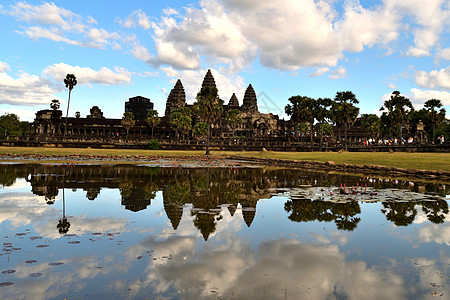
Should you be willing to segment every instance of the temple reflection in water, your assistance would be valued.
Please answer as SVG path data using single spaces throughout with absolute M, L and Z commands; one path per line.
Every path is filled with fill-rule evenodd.
M 361 197 L 357 197 L 359 192 L 367 189 L 376 190 L 389 187 L 400 192 L 420 193 L 420 197 L 409 195 L 413 201 L 400 201 L 391 195 L 373 193 L 369 200 L 382 202 L 381 213 L 385 215 L 386 219 L 398 226 L 406 226 L 412 224 L 416 218 L 418 206 L 425 213 L 429 221 L 436 224 L 443 223 L 449 212 L 448 205 L 444 198 L 447 192 L 445 185 L 434 183 L 416 183 L 408 181 L 308 172 L 291 169 L 239 168 L 188 168 L 117 165 L 64 165 L 58 166 L 41 164 L 37 165 L 12 164 L 3 166 L 0 170 L 0 185 L 9 187 L 19 178 L 23 178 L 31 184 L 33 194 L 44 197 L 47 204 L 51 205 L 64 189 L 81 190 L 86 191 L 86 198 L 90 201 L 94 201 L 103 189 L 116 189 L 120 190 L 121 204 L 126 210 L 137 212 L 149 208 L 158 191 L 162 191 L 164 210 L 174 230 L 177 229 L 183 216 L 183 209 L 189 204 L 190 212 L 195 226 L 206 241 L 215 232 L 217 224 L 222 218 L 221 211 L 225 206 L 233 218 L 238 208 L 242 213 L 243 220 L 247 226 L 251 226 L 257 212 L 257 204 L 259 200 L 286 193 L 290 196 L 283 207 L 288 219 L 294 222 L 334 222 L 337 229 L 351 231 L 357 227 L 361 220 Z M 57 229 L 62 233 L 67 233 L 70 226 L 65 216 Z M 336 200 L 338 189 L 343 183 L 351 192 Z M 328 198 L 322 200 L 321 193 Z

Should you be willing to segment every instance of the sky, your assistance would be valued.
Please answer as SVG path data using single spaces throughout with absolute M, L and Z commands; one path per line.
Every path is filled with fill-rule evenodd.
M 261 112 L 277 114 L 282 118 L 289 118 L 283 113 L 289 97 L 297 95 L 319 98 L 333 98 L 338 91 L 352 91 L 360 102 L 360 113 L 379 113 L 379 109 L 393 91 L 397 90 L 410 99 L 416 109 L 420 109 L 426 100 L 433 98 L 441 100 L 450 117 L 450 0 L 273 0 L 269 1 L 249 0 L 205 0 L 197 1 L 165 0 L 93 1 L 80 0 L 51 2 L 39 1 L 0 1 L 0 114 L 15 113 L 24 121 L 33 121 L 36 111 L 50 108 L 51 99 L 59 99 L 64 113 L 67 107 L 68 91 L 62 83 L 67 73 L 74 74 L 79 82 L 72 91 L 69 116 L 74 116 L 78 110 L 84 118 L 93 105 L 99 106 L 106 118 L 121 118 L 127 98 L 140 95 L 151 99 L 161 117 L 164 113 L 166 99 L 177 79 L 181 79 L 185 89 L 188 103 L 193 103 L 208 69 L 212 71 L 221 97 L 227 104 L 234 91 L 242 105 L 245 89 L 251 83 L 258 96 L 258 104 Z

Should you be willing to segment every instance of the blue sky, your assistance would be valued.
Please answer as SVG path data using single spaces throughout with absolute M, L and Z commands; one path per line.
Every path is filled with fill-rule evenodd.
M 337 91 L 353 90 L 360 102 L 361 113 L 376 113 L 392 91 L 398 90 L 409 98 L 418 109 L 430 98 L 441 99 L 450 116 L 450 43 L 449 39 L 450 17 L 450 0 L 385 0 L 381 1 L 335 0 L 271 0 L 131 1 L 80 0 L 51 2 L 37 1 L 2 1 L 0 5 L 0 22 L 2 46 L 0 50 L 0 115 L 7 112 L 19 114 L 21 120 L 33 121 L 36 111 L 48 108 L 52 99 L 59 99 L 65 112 L 68 93 L 63 84 L 66 73 L 74 73 L 79 83 L 73 90 L 69 115 L 74 116 L 77 110 L 85 117 L 93 105 L 99 106 L 107 118 L 120 118 L 124 111 L 124 103 L 130 97 L 141 95 L 151 99 L 159 113 L 163 114 L 168 93 L 179 77 L 183 81 L 189 103 L 193 102 L 208 68 L 212 70 L 222 99 L 227 103 L 234 91 L 241 104 L 245 89 L 250 83 L 261 97 L 258 103 L 262 112 L 272 112 L 285 117 L 283 112 L 290 96 L 333 97 Z

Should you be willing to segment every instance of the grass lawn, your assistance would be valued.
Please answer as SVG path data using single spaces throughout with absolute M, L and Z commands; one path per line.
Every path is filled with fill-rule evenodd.
M 344 163 L 355 165 L 363 165 L 367 164 L 380 165 L 391 167 L 432 170 L 450 171 L 450 153 L 413 153 L 395 152 L 391 153 L 383 152 L 341 152 L 343 153 L 332 152 L 253 152 L 211 151 L 212 156 L 216 157 L 233 155 L 245 157 L 253 157 L 283 159 L 296 160 L 323 161 L 333 161 L 337 164 Z M 0 147 L 0 154 L 31 154 L 54 155 L 61 156 L 74 154 L 85 155 L 100 155 L 117 156 L 122 155 L 161 156 L 203 156 L 205 151 L 189 151 L 145 150 L 109 149 L 64 148 L 48 148 L 40 147 L 36 148 L 28 147 Z

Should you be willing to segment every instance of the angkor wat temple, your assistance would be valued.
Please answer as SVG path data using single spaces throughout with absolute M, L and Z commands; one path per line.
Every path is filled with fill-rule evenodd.
M 153 130 L 146 122 L 147 112 L 155 107 L 150 99 L 140 96 L 130 98 L 125 104 L 125 112 L 132 112 L 136 123 L 127 131 L 120 119 L 105 118 L 99 106 L 93 106 L 90 110 L 90 114 L 83 118 L 79 116 L 67 118 L 67 132 L 64 132 L 66 120 L 61 110 L 56 108 L 38 111 L 32 127 L 33 138 L 29 145 L 55 145 L 81 147 L 122 147 L 145 148 L 152 135 L 161 142 L 163 149 L 203 149 L 204 141 L 195 137 L 192 130 L 182 138 L 170 124 L 170 115 L 176 109 L 186 107 L 192 109 L 192 127 L 201 120 L 195 113 L 194 105 L 186 103 L 186 92 L 179 78 L 167 98 L 165 110 L 160 122 Z M 303 140 L 294 138 L 294 121 L 281 119 L 278 115 L 260 112 L 258 108 L 258 99 L 253 87 L 250 83 L 245 91 L 241 106 L 235 92 L 223 107 L 222 115 L 212 125 L 211 135 L 213 148 L 221 149 L 246 150 L 258 150 L 265 149 L 286 151 L 299 151 L 309 149 L 309 137 L 304 136 Z M 348 129 L 348 143 L 355 145 L 361 145 L 362 141 L 369 138 L 368 133 L 362 128 L 359 119 Z M 242 121 L 237 128 L 230 128 L 226 121 L 225 116 L 230 109 L 239 110 Z M 209 69 L 205 76 L 201 87 L 217 87 L 212 73 Z M 336 127 L 334 137 L 329 137 L 328 142 L 338 148 L 335 137 L 340 135 Z M 315 132 L 314 139 L 319 140 Z
M 282 120 L 276 115 L 259 112 L 256 93 L 251 84 L 247 88 L 243 97 L 243 102 L 241 106 L 235 93 L 223 107 L 223 116 L 213 124 L 212 137 L 228 137 L 232 132 L 225 123 L 225 114 L 230 109 L 237 109 L 241 112 L 242 122 L 235 132 L 237 136 L 248 137 L 260 137 L 277 136 L 293 130 L 292 122 Z M 75 136 L 122 136 L 127 133 L 120 119 L 113 119 L 105 118 L 99 106 L 93 106 L 86 118 L 80 118 L 69 117 L 66 135 Z M 155 137 L 161 139 L 175 137 L 175 131 L 170 126 L 169 122 L 171 112 L 175 109 L 185 107 L 194 107 L 186 103 L 186 94 L 182 82 L 178 80 L 168 96 L 164 115 L 160 123 L 154 130 Z M 153 103 L 147 98 L 139 96 L 130 99 L 125 104 L 125 112 L 132 112 L 136 121 L 135 126 L 129 130 L 130 137 L 141 137 L 150 136 L 151 130 L 145 121 L 148 111 L 153 109 Z M 60 109 L 53 110 L 49 109 L 37 112 L 33 127 L 34 135 L 64 135 L 65 120 Z M 201 86 L 217 87 L 212 73 L 208 69 Z M 199 120 L 193 117 L 193 125 Z

